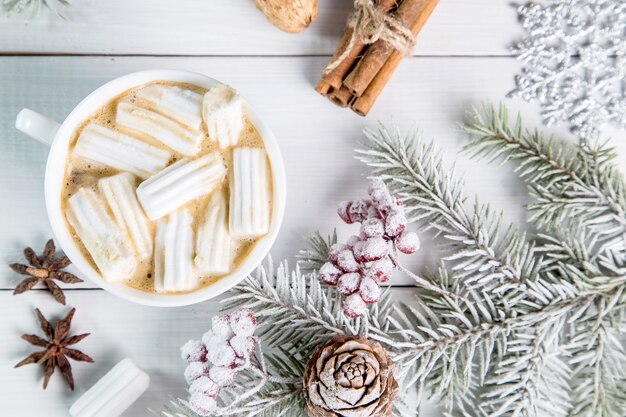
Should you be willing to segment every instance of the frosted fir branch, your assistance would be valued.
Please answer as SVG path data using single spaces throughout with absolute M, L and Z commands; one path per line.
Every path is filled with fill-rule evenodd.
M 257 397 L 249 401 L 245 408 L 234 410 L 234 412 L 212 414 L 211 417 L 274 417 L 298 415 L 304 407 L 304 400 L 302 396 L 301 390 L 274 388 L 276 389 L 269 389 Z M 170 401 L 158 415 L 160 417 L 204 417 L 197 414 L 190 408 L 185 400 L 177 398 Z
M 419 276 L 408 269 L 402 265 L 398 258 L 396 253 L 394 253 L 389 255 L 390 259 L 397 270 L 403 273 L 414 281 L 416 286 L 421 288 L 427 291 L 434 292 L 440 295 L 451 298 L 455 298 L 462 301 L 466 299 L 462 295 L 451 292 L 444 286 L 439 285 Z
M 372 331 L 371 337 L 395 347 L 394 356 L 404 385 L 416 385 L 420 391 L 426 387 L 451 406 L 470 402 L 476 387 L 483 388 L 494 367 L 491 358 L 506 355 L 508 344 L 518 332 L 576 315 L 581 309 L 597 319 L 588 307 L 605 299 L 611 299 L 612 311 L 621 311 L 617 299 L 623 306 L 624 268 L 625 259 L 624 239 L 607 239 L 606 224 L 596 217 L 589 223 L 598 227 L 563 228 L 567 231 L 541 235 L 538 247 L 525 243 L 525 237 L 512 229 L 506 229 L 502 238 L 498 239 L 499 221 L 484 224 L 493 215 L 487 205 L 475 204 L 473 214 L 465 208 L 461 188 L 431 144 L 420 144 L 413 135 L 405 138 L 396 131 L 391 133 L 382 127 L 376 132 L 367 132 L 366 150 L 360 152 L 358 157 L 372 167 L 374 175 L 383 177 L 402 197 L 409 209 L 414 208 L 415 219 L 427 224 L 450 241 L 448 247 L 454 253 L 445 258 L 450 268 L 439 273 L 438 280 L 470 294 L 471 303 L 464 303 L 434 294 L 420 294 L 420 310 L 406 306 L 394 310 L 387 335 Z M 537 378 L 530 378 L 545 371 L 545 367 L 527 370 L 528 378 L 509 408 L 505 401 L 496 409 L 481 410 L 481 415 L 494 413 L 501 409 L 503 414 L 524 415 L 545 407 L 533 394 Z M 612 172 L 611 155 L 605 154 L 590 159 L 580 178 L 589 178 L 592 165 L 601 166 L 602 172 Z M 612 186 L 600 190 L 609 194 L 624 187 L 620 177 L 609 176 L 602 181 Z M 497 259 L 500 263 L 475 259 L 477 243 L 493 250 L 480 253 Z M 555 369 L 545 374 L 555 377 L 551 381 L 557 396 L 565 390 Z M 492 272 L 501 272 L 501 265 L 508 266 L 513 273 L 495 280 Z M 562 414 L 568 407 L 567 401 L 562 401 L 559 409 Z M 540 338 L 534 346 L 542 346 Z
M 437 280 L 432 280 L 456 293 L 464 293 L 464 299 L 443 297 L 436 293 L 422 292 L 417 295 L 417 307 L 403 306 L 398 311 L 397 320 L 393 320 L 389 333 L 402 333 L 401 329 L 411 329 L 415 331 L 402 336 L 405 340 L 407 335 L 422 341 L 429 337 L 450 336 L 464 326 L 469 329 L 482 323 L 491 323 L 505 317 L 503 311 L 497 308 L 486 294 L 466 288 L 463 284 L 453 278 L 442 263 L 437 274 Z M 494 346 L 502 346 L 497 339 L 492 339 L 489 343 L 482 345 L 473 342 L 455 346 L 448 350 L 435 351 L 434 361 L 428 361 L 430 369 L 428 378 L 421 378 L 419 366 L 422 362 L 416 356 L 408 355 L 406 363 L 410 366 L 404 370 L 405 380 L 408 385 L 416 384 L 419 392 L 428 389 L 432 395 L 441 399 L 449 411 L 455 406 L 463 408 L 464 404 L 475 403 L 473 389 L 484 381 L 484 376 L 489 368 Z
M 259 320 L 259 334 L 270 347 L 287 346 L 294 351 L 305 354 L 320 344 L 338 334 L 368 334 L 367 318 L 349 319 L 343 313 L 340 296 L 332 287 L 322 286 L 315 273 L 303 274 L 297 265 L 295 270 L 290 270 L 287 262 L 283 262 L 275 269 L 271 260 L 259 267 L 256 273 L 248 277 L 231 291 L 233 295 L 222 301 L 224 309 L 228 309 L 245 306 L 254 310 Z
M 570 415 L 586 417 L 599 416 L 621 416 L 626 414 L 626 393 L 623 388 L 626 381 L 626 352 L 624 348 L 624 342 L 620 338 L 624 331 L 624 316 L 626 308 L 613 309 L 613 299 L 599 301 L 590 308 L 591 314 L 586 311 L 571 319 L 574 331 L 574 335 L 566 346 L 570 365 L 573 369 L 572 388 L 573 406 Z
M 487 412 L 482 408 L 478 402 L 474 393 L 470 392 L 465 398 L 461 399 L 451 408 L 443 412 L 444 417 L 488 417 Z
M 535 250 L 513 226 L 506 227 L 502 233 L 501 216 L 495 213 L 486 205 L 475 203 L 473 212 L 466 209 L 462 181 L 455 176 L 453 168 L 444 167 L 443 156 L 434 148 L 433 142 L 423 142 L 415 131 L 404 137 L 397 129 L 389 130 L 381 125 L 377 131 L 365 130 L 366 140 L 357 152 L 357 158 L 372 168 L 372 175 L 382 178 L 393 192 L 402 199 L 407 215 L 424 230 L 434 229 L 437 235 L 444 239 L 450 254 L 445 258 L 451 266 L 455 277 L 472 289 L 485 291 L 491 294 L 499 294 L 494 299 L 502 309 L 507 310 L 515 307 L 520 300 L 532 300 L 537 297 L 528 287 L 527 283 L 537 279 L 537 258 L 533 256 Z
M 561 315 L 558 319 L 538 322 L 533 327 L 512 332 L 507 341 L 506 353 L 500 357 L 485 381 L 479 405 L 488 417 L 513 416 L 538 417 L 543 415 L 558 416 L 565 416 L 571 407 L 569 396 L 569 380 L 571 373 L 567 364 L 562 360 L 559 345 L 560 332 L 566 317 Z
M 498 160 L 504 163 L 510 161 L 517 162 L 516 172 L 525 181 L 536 201 L 527 206 L 532 215 L 530 221 L 537 223 L 541 227 L 547 227 L 553 230 L 574 219 L 590 226 L 601 226 L 606 234 L 608 229 L 611 233 L 623 234 L 626 229 L 626 192 L 621 174 L 611 165 L 616 155 L 614 150 L 600 144 L 579 146 L 558 140 L 554 137 L 547 138 L 539 131 L 524 128 L 519 114 L 512 124 L 506 107 L 502 105 L 497 109 L 491 105 L 484 105 L 482 110 L 475 109 L 469 113 L 469 120 L 464 129 L 474 138 L 465 148 L 475 157 L 485 159 L 491 162 Z M 618 229 L 612 230 L 611 225 Z
M 626 288 L 622 284 L 605 291 L 577 296 L 568 300 L 558 301 L 533 312 L 505 318 L 494 316 L 495 310 L 477 296 L 465 306 L 471 313 L 466 315 L 461 305 L 449 310 L 443 317 L 439 314 L 444 308 L 436 312 L 428 307 L 422 299 L 418 299 L 419 309 L 409 305 L 398 305 L 389 318 L 390 326 L 386 334 L 376 331 L 371 332 L 370 337 L 388 346 L 397 368 L 397 376 L 405 388 L 414 385 L 420 390 L 428 388 L 437 395 L 450 394 L 446 405 L 451 407 L 458 398 L 462 399 L 475 387 L 469 375 L 474 373 L 476 385 L 483 385 L 493 365 L 492 359 L 507 352 L 507 345 L 513 332 L 526 330 L 538 325 L 544 326 L 575 316 L 600 302 L 610 303 L 614 312 L 626 308 Z M 465 381 L 455 388 L 450 384 L 452 380 Z
M 325 238 L 317 231 L 307 239 L 307 248 L 302 250 L 297 255 L 297 261 L 301 271 L 304 273 L 310 273 L 314 271 L 319 271 L 322 265 L 328 261 L 328 257 L 331 246 L 332 246 L 338 242 L 336 228 L 332 234 Z
M 418 397 L 415 401 L 406 401 L 406 397 L 409 395 L 401 395 L 396 398 L 392 412 L 393 417 L 420 417 L 420 408 L 421 398 Z
M 621 239 L 610 241 L 604 241 L 595 233 L 587 230 L 579 225 L 568 230 L 557 232 L 555 236 L 540 233 L 539 238 L 542 243 L 537 250 L 545 253 L 542 274 L 555 274 L 561 276 L 573 285 L 578 292 L 592 292 L 597 289 L 604 289 L 626 283 L 626 242 Z
M 62 11 L 64 8 L 68 7 L 73 3 L 69 0 L 2 0 L 2 7 L 3 11 L 9 14 L 25 15 L 27 21 L 37 16 L 44 7 L 49 9 L 57 16 L 64 19 L 66 18 Z

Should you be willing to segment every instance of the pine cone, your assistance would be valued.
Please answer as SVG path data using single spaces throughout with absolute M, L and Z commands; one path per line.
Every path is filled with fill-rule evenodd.
M 383 417 L 391 416 L 394 401 L 398 392 L 398 385 L 393 375 L 394 365 L 387 352 L 379 343 L 371 341 L 363 337 L 342 336 L 334 337 L 330 342 L 317 349 L 307 364 L 304 374 L 304 383 L 306 403 L 306 411 L 309 417 L 366 417 L 370 416 Z

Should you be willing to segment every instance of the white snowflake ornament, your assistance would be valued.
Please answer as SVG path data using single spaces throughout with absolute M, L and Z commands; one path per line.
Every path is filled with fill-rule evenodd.
M 626 129 L 626 93 L 624 88 L 626 81 L 626 2 L 610 0 L 552 0 L 545 3 L 530 3 L 518 8 L 521 24 L 528 33 L 528 37 L 513 46 L 513 51 L 523 63 L 522 74 L 515 77 L 516 88 L 508 95 L 530 101 L 540 102 L 544 124 L 551 126 L 563 121 L 569 122 L 571 131 L 582 139 L 596 139 L 602 126 L 609 123 Z

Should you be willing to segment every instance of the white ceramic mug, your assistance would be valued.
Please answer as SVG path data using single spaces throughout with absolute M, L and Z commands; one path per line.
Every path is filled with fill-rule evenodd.
M 99 108 L 123 92 L 146 83 L 160 80 L 189 83 L 209 89 L 220 82 L 201 74 L 184 71 L 168 70 L 150 70 L 128 74 L 105 84 L 86 97 L 69 115 L 62 124 L 56 122 L 31 110 L 23 109 L 16 118 L 16 128 L 37 140 L 51 147 L 47 163 L 45 178 L 45 198 L 48 215 L 56 241 L 84 277 L 113 294 L 125 299 L 141 304 L 166 307 L 188 305 L 208 300 L 230 289 L 242 280 L 258 266 L 268 253 L 276 238 L 283 219 L 286 196 L 286 178 L 283 160 L 277 143 L 272 133 L 244 100 L 244 111 L 263 139 L 270 163 L 273 180 L 273 206 L 270 230 L 268 234 L 260 238 L 253 249 L 237 269 L 210 285 L 189 293 L 172 295 L 143 292 L 126 286 L 122 283 L 112 283 L 105 281 L 84 256 L 72 237 L 61 209 L 61 194 L 65 173 L 70 141 L 78 125 L 89 117 Z

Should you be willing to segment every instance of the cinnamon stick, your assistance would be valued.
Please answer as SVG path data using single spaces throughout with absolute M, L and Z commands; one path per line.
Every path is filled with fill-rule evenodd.
M 367 115 L 378 97 L 397 68 L 403 57 L 400 52 L 393 50 L 378 72 L 375 75 L 363 93 L 354 100 L 351 105 L 352 110 L 362 116 Z M 424 4 L 416 18 L 410 25 L 411 32 L 416 36 L 430 16 L 439 0 L 421 0 Z M 406 2 L 412 0 L 403 0 Z
M 350 103 L 353 98 L 352 94 L 344 85 L 339 89 L 333 89 L 332 91 L 328 96 L 329 100 L 335 104 L 341 107 L 347 107 Z
M 360 55 L 366 45 L 362 42 L 356 39 L 349 54 L 332 70 L 322 75 L 320 81 L 316 87 L 316 91 L 323 95 L 328 94 L 328 87 L 335 89 L 340 89 L 344 78 Z M 332 57 L 330 62 L 334 61 L 346 51 L 354 32 L 354 28 L 348 27 L 340 41 L 340 42 Z M 397 0 L 377 0 L 377 8 L 383 12 L 387 12 L 395 6 Z
M 326 96 L 332 89 L 331 85 L 323 79 L 320 79 L 316 85 L 315 88 L 316 91 L 323 96 Z
M 397 53 L 394 47 L 389 43 L 383 40 L 379 40 L 368 48 L 365 54 L 359 61 L 356 66 L 346 78 L 343 83 L 355 96 L 360 97 L 381 69 L 392 53 Z M 403 0 L 396 13 L 396 17 L 403 25 L 408 26 L 415 37 L 419 32 L 437 4 L 439 0 Z

